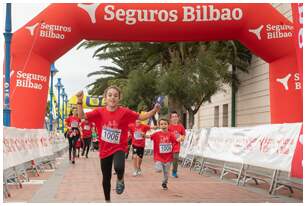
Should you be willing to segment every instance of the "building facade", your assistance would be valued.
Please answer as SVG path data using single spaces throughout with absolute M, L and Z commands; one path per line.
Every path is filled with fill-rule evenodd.
M 240 127 L 271 123 L 270 116 L 270 102 L 269 79 L 269 64 L 257 56 L 253 55 L 251 64 L 249 69 L 249 73 L 237 72 L 241 83 L 236 94 L 236 126 Z M 211 99 L 211 103 L 207 102 L 203 104 L 195 116 L 195 121 L 194 128 L 224 127 L 231 127 L 232 109 L 231 110 L 232 95 L 230 86 L 225 85 L 222 91 L 214 95 Z M 273 6 L 281 13 L 292 22 L 292 14 L 291 5 L 289 4 L 274 3 Z

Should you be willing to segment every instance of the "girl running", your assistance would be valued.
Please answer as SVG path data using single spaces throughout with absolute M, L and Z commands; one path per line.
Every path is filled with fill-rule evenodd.
M 101 135 L 100 152 L 100 162 L 103 179 L 102 183 L 104 192 L 105 200 L 110 203 L 111 175 L 112 177 L 112 165 L 114 161 L 114 168 L 117 174 L 116 193 L 118 194 L 122 194 L 125 187 L 124 180 L 125 158 L 125 154 L 127 151 L 128 144 L 127 140 L 128 128 L 128 124 L 135 122 L 138 118 L 141 120 L 147 119 L 151 117 L 160 110 L 160 105 L 156 104 L 152 110 L 144 114 L 139 115 L 139 114 L 125 107 L 119 106 L 119 102 L 122 97 L 121 90 L 115 86 L 110 86 L 105 90 L 104 95 L 106 106 L 84 114 L 82 106 L 83 92 L 81 91 L 76 95 L 78 99 L 77 106 L 78 104 L 78 112 L 80 116 L 86 116 L 89 121 L 95 122 L 98 127 L 98 131 Z
M 89 120 L 85 118 L 81 123 L 80 126 L 82 135 L 82 139 L 84 144 L 83 145 L 82 151 L 82 155 L 83 157 L 86 151 L 86 158 L 88 158 L 88 154 L 91 142 L 92 132 L 92 123 L 88 121 Z
M 67 134 L 69 143 L 69 160 L 70 162 L 72 158 L 72 164 L 75 164 L 76 150 L 76 146 L 75 148 L 76 143 L 80 137 L 80 131 L 79 126 L 80 120 L 78 116 L 78 112 L 76 108 L 73 108 L 72 111 L 72 116 L 69 116 L 66 120 L 65 118 L 65 123 L 68 130 Z M 71 153 L 73 150 L 73 156 L 71 159 Z

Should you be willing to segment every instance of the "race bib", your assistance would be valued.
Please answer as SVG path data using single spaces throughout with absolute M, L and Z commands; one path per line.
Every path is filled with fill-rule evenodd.
M 84 130 L 90 130 L 90 126 L 89 125 L 85 125 L 84 128 Z
M 172 144 L 170 143 L 160 143 L 159 146 L 160 153 L 162 153 L 163 154 L 172 152 Z
M 135 131 L 134 134 L 135 141 L 136 140 L 142 140 L 143 138 L 140 132 L 139 131 Z
M 103 141 L 115 144 L 119 144 L 120 142 L 121 130 L 119 129 L 107 128 L 103 128 L 102 133 L 102 139 Z
M 72 121 L 71 123 L 71 127 L 78 127 L 78 122 L 76 121 Z

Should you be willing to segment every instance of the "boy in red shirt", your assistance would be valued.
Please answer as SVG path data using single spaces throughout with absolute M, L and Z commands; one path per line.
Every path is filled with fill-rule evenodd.
M 179 123 L 179 116 L 177 112 L 176 111 L 172 111 L 170 114 L 170 120 L 169 131 L 174 133 L 176 139 L 181 138 L 183 142 L 185 138 L 185 129 L 183 125 Z M 173 159 L 172 172 L 172 176 L 176 178 L 178 178 L 177 172 L 179 156 L 180 148 L 180 142 L 176 142 L 173 149 Z
M 129 127 L 132 139 L 133 158 L 134 168 L 133 176 L 141 175 L 141 165 L 144 152 L 145 144 L 145 135 L 148 130 L 150 130 L 150 128 L 148 125 L 142 124 L 141 123 L 140 119 L 136 120 L 135 124 L 130 124 Z
M 153 140 L 154 149 L 153 147 L 154 155 L 155 167 L 158 173 L 159 172 L 163 171 L 163 173 L 164 177 L 162 183 L 162 187 L 165 191 L 166 190 L 168 189 L 167 185 L 168 181 L 168 175 L 171 163 L 173 160 L 173 147 L 175 143 L 181 141 L 180 137 L 177 140 L 173 133 L 169 132 L 168 130 L 168 126 L 169 124 L 167 119 L 163 118 L 160 118 L 158 122 L 159 126 L 161 130 L 151 135 L 151 139 Z
M 81 123 L 80 125 L 82 137 L 83 141 L 82 156 L 84 156 L 86 150 L 86 158 L 88 158 L 88 154 L 91 142 L 92 132 L 92 128 L 93 126 L 91 122 L 90 123 L 86 117 Z
M 103 189 L 106 202 L 110 202 L 111 181 L 112 171 L 112 165 L 114 161 L 114 168 L 117 174 L 116 193 L 121 194 L 123 193 L 125 186 L 124 181 L 125 159 L 125 153 L 127 152 L 128 144 L 128 125 L 135 122 L 138 118 L 141 120 L 147 119 L 151 117 L 160 110 L 160 105 L 156 104 L 152 110 L 144 114 L 139 114 L 133 111 L 128 108 L 119 106 L 119 102 L 122 96 L 121 90 L 115 86 L 110 86 L 105 90 L 104 95 L 106 106 L 101 108 L 98 108 L 88 113 L 84 114 L 82 106 L 83 95 L 83 91 L 76 93 L 77 98 L 78 112 L 80 117 L 86 116 L 90 122 L 95 122 L 98 128 L 99 136 L 101 136 L 101 140 L 99 149 L 100 151 L 100 162 L 103 179 L 102 180 Z

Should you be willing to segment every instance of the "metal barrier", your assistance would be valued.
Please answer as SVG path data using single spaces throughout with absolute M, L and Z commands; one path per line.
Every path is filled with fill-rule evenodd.
M 187 168 L 192 166 L 192 164 L 194 159 L 194 155 L 187 155 L 182 162 L 182 167 L 187 167 Z
M 274 183 L 276 172 L 276 170 L 274 170 L 266 168 L 258 167 L 249 165 L 245 165 L 243 173 L 242 185 L 244 186 L 249 180 L 253 180 L 257 186 L 259 183 L 259 181 L 262 181 L 269 184 L 269 194 L 271 194 L 272 188 L 272 187 Z
M 190 167 L 190 171 L 192 170 L 194 171 L 198 171 L 196 172 L 200 173 L 204 159 L 203 157 L 198 156 L 194 156 L 193 160 Z
M 288 172 L 259 167 L 237 163 L 229 162 L 196 156 L 188 154 L 182 161 L 181 166 L 184 168 L 189 168 L 190 171 L 197 171 L 201 175 L 209 170 L 214 172 L 216 175 L 220 170 L 220 178 L 222 181 L 224 177 L 229 174 L 233 174 L 236 175 L 236 185 L 240 185 L 244 186 L 248 181 L 253 180 L 257 186 L 262 181 L 269 184 L 268 193 L 274 195 L 279 190 L 284 187 L 288 188 L 291 194 L 294 193 L 294 189 L 303 191 L 303 180 L 301 179 L 289 177 Z
M 21 180 L 20 179 L 17 172 L 15 167 L 13 167 L 11 168 L 5 169 L 3 172 L 3 181 L 5 185 L 9 185 L 7 184 L 11 183 L 15 184 L 17 188 L 22 188 Z
M 223 168 L 224 162 L 225 161 L 208 158 L 205 158 L 204 156 L 204 160 L 199 174 L 201 174 L 201 175 L 208 172 L 209 171 L 213 171 L 215 175 L 216 174 L 217 174 L 219 170 L 221 172 Z
M 56 158 L 63 155 L 68 149 L 68 147 L 66 147 L 60 151 L 57 152 L 52 155 L 36 159 L 36 160 L 29 161 L 4 170 L 3 173 L 3 193 L 5 198 L 11 197 L 8 186 L 10 184 L 14 184 L 18 187 L 16 188 L 21 188 L 23 187 L 22 183 L 25 182 L 29 182 L 30 180 L 28 176 L 28 171 L 33 172 L 33 174 L 39 176 L 39 173 L 43 172 L 47 169 L 55 169 L 56 167 Z
M 270 194 L 275 195 L 276 191 L 284 187 L 288 188 L 291 194 L 294 193 L 293 188 L 299 190 L 303 191 L 303 179 L 293 178 L 294 177 L 289 177 L 289 173 L 284 171 L 277 170 Z
M 236 183 L 236 185 L 239 185 L 239 183 L 243 175 L 245 165 L 240 163 L 225 162 L 223 166 L 223 168 L 220 177 L 221 181 L 227 174 L 233 174 L 237 176 Z

